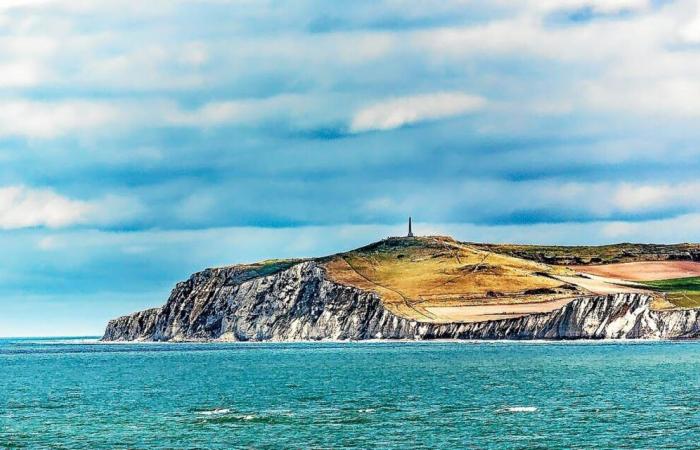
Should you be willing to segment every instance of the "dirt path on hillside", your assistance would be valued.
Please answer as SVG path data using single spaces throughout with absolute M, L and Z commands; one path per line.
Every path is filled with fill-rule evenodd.
M 585 289 L 596 295 L 603 295 L 621 293 L 637 293 L 650 292 L 643 286 L 620 279 L 610 278 L 587 274 L 584 276 L 556 276 L 555 278 L 568 283 L 576 285 Z
M 514 318 L 520 317 L 535 313 L 544 313 L 553 311 L 562 307 L 572 301 L 575 297 L 565 298 L 542 302 L 536 302 L 512 304 L 492 304 L 468 306 L 426 306 L 425 309 L 432 313 L 438 322 L 476 322 Z

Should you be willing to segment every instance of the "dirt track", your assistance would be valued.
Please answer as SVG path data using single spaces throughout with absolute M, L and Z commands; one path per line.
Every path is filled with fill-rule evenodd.
M 434 315 L 438 322 L 478 322 L 490 320 L 496 320 L 519 317 L 535 313 L 549 312 L 562 307 L 573 300 L 573 298 L 566 298 L 549 301 L 514 304 L 497 304 L 466 306 L 431 306 L 424 308 Z
M 660 262 L 639 262 L 612 264 L 595 266 L 570 266 L 570 268 L 579 272 L 606 277 L 632 281 L 649 281 L 700 276 L 700 263 L 689 261 L 662 261 Z

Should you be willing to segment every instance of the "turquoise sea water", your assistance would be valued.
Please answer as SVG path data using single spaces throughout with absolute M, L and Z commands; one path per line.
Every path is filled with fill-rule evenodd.
M 700 448 L 700 342 L 604 343 L 503 343 L 483 342 L 251 344 L 98 344 L 93 342 L 24 339 L 0 341 L 0 448 L 488 448 Z

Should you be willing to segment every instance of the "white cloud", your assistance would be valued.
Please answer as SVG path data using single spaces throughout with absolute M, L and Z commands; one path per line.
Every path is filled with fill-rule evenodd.
M 199 66 L 205 63 L 209 60 L 209 53 L 205 44 L 200 42 L 190 42 L 182 47 L 179 60 L 184 64 L 195 66 Z
M 32 101 L 20 99 L 0 99 L 0 136 L 18 136 L 39 139 L 50 139 L 67 135 L 79 135 L 89 133 L 105 134 L 122 132 L 126 129 L 134 129 L 166 126 L 213 127 L 234 124 L 251 124 L 274 118 L 286 118 L 300 123 L 321 119 L 322 106 L 313 99 L 298 95 L 283 95 L 268 98 L 212 101 L 195 108 L 187 109 L 170 100 L 115 101 L 95 100 Z
M 476 111 L 486 106 L 486 100 L 481 97 L 458 92 L 441 92 L 437 93 L 394 98 L 382 101 L 359 110 L 352 119 L 349 130 L 356 133 L 372 130 L 388 130 L 424 121 L 440 119 L 457 116 Z
M 684 2 L 682 10 L 682 17 L 688 18 L 678 27 L 678 37 L 681 42 L 684 43 L 693 45 L 700 44 L 700 0 L 693 0 L 695 1 Z
M 700 206 L 700 183 L 692 182 L 672 185 L 667 184 L 657 185 L 642 185 L 624 184 L 617 189 L 612 197 L 615 205 L 622 211 L 641 211 L 666 208 Z
M 18 99 L 0 99 L 0 136 L 20 136 L 38 139 L 50 139 L 67 135 L 78 135 L 88 133 L 100 133 L 119 132 L 126 128 L 144 128 L 168 125 L 203 126 L 219 125 L 242 120 L 256 111 L 255 105 L 248 102 L 212 102 L 193 110 L 185 110 L 172 101 L 160 100 L 129 101 L 77 100 L 45 101 L 33 101 Z
M 51 236 L 45 236 L 38 239 L 36 243 L 36 248 L 43 251 L 51 251 L 56 250 L 63 247 L 63 242 L 59 237 L 50 235 Z
M 648 209 L 660 206 L 666 202 L 672 200 L 674 196 L 674 189 L 668 186 L 638 186 L 625 184 L 615 192 L 613 197 L 615 205 L 624 211 L 636 211 Z
M 123 223 L 137 218 L 143 213 L 145 209 L 138 200 L 127 197 L 115 195 L 108 195 L 91 201 L 72 199 L 61 195 L 50 189 L 34 188 L 19 185 L 13 186 L 0 187 L 0 229 L 7 230 L 36 227 L 59 228 L 81 225 L 88 225 L 101 226 Z M 47 241 L 38 245 L 43 249 L 50 249 L 55 242 Z
M 627 222 L 619 221 L 604 224 L 601 228 L 601 235 L 612 239 L 616 239 L 629 236 L 633 234 L 638 228 L 636 223 Z
M 614 79 L 603 79 L 586 85 L 580 90 L 586 94 L 584 103 L 593 108 L 634 114 L 643 114 L 653 116 L 672 117 L 697 117 L 700 113 L 700 81 L 691 77 L 669 75 L 664 77 L 635 80 L 628 77 L 618 77 Z M 689 74 L 693 69 L 689 64 L 687 68 Z
M 11 88 L 32 86 L 39 83 L 42 78 L 41 71 L 37 65 L 30 61 L 24 61 L 5 64 L 0 64 L 0 88 Z
M 626 11 L 641 11 L 646 10 L 649 6 L 649 0 L 594 0 L 592 1 L 579 2 L 586 6 L 591 7 L 594 11 L 602 13 L 614 13 Z
M 14 8 L 23 7 L 45 6 L 57 2 L 54 0 L 4 0 L 0 6 L 0 11 L 5 10 L 10 10 Z
M 263 98 L 224 100 L 217 100 L 208 102 L 196 108 L 186 109 L 176 104 L 161 105 L 166 108 L 159 116 L 166 125 L 197 127 L 211 127 L 234 124 L 252 124 L 267 120 L 284 118 L 292 121 L 301 127 L 328 118 L 329 114 L 324 114 L 324 103 L 313 96 L 295 95 L 290 94 Z
M 523 184 L 522 190 L 527 190 L 535 194 L 529 201 L 536 205 L 553 208 L 558 205 L 563 208 L 577 210 L 601 218 L 613 217 L 620 214 L 637 214 L 680 210 L 693 211 L 700 211 L 700 182 L 687 182 L 671 184 L 616 183 L 603 182 L 599 183 L 535 183 L 531 185 Z
M 205 104 L 201 107 L 190 110 L 183 110 L 182 108 L 175 106 L 166 117 L 167 122 L 174 125 L 195 126 L 211 126 L 234 122 L 239 120 L 244 117 L 246 110 L 250 111 L 250 104 L 246 102 L 230 101 L 214 101 Z
M 83 218 L 85 224 L 97 226 L 107 226 L 126 223 L 140 219 L 147 211 L 146 206 L 138 199 L 133 197 L 122 195 L 109 194 L 97 199 L 89 201 L 89 208 Z
M 78 131 L 102 127 L 120 119 L 120 110 L 111 104 L 87 101 L 74 101 L 42 102 L 22 100 L 0 100 L 0 136 L 23 136 L 41 138 L 50 138 Z
M 13 229 L 42 226 L 55 228 L 78 223 L 83 220 L 91 208 L 88 203 L 63 197 L 48 189 L 32 189 L 22 186 L 0 187 L 0 229 Z
M 642 116 L 697 117 L 700 113 L 700 62 L 697 50 L 683 45 L 700 43 L 700 4 L 697 0 L 672 2 L 651 9 L 649 2 L 633 0 L 611 1 L 544 1 L 536 0 L 509 17 L 475 25 L 422 30 L 411 34 L 407 39 L 413 48 L 423 50 L 432 63 L 449 68 L 462 64 L 468 67 L 476 57 L 501 58 L 535 58 L 565 63 L 568 67 L 584 69 L 562 77 L 558 74 L 550 75 L 553 87 L 545 102 L 572 106 L 560 109 L 562 114 L 584 110 L 622 112 Z M 608 20 L 598 20 L 554 26 L 547 24 L 547 15 L 558 10 L 573 10 L 582 6 L 606 15 L 629 10 L 640 13 Z M 528 85 L 519 84 L 526 81 L 506 78 L 498 81 L 505 87 L 527 96 Z M 541 106 L 545 98 L 534 98 L 524 104 L 537 114 L 542 114 Z M 514 108 L 522 108 L 522 102 L 505 100 Z
M 550 208 L 559 206 L 566 209 L 575 210 L 601 218 L 607 218 L 622 214 L 638 214 L 679 210 L 700 211 L 700 182 L 687 182 L 672 184 L 614 183 L 609 182 L 587 183 L 522 183 L 522 189 L 534 194 L 528 201 L 534 205 Z

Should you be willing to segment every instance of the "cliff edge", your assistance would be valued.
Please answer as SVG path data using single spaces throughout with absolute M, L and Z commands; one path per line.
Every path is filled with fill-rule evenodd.
M 700 337 L 700 309 L 658 311 L 651 309 L 651 296 L 643 293 L 578 296 L 566 301 L 564 305 L 550 311 L 494 320 L 446 323 L 415 320 L 397 315 L 385 307 L 379 293 L 340 283 L 328 276 L 327 265 L 314 259 L 261 266 L 239 266 L 206 270 L 195 274 L 186 281 L 178 283 L 164 306 L 110 320 L 103 337 L 104 341 L 263 341 L 395 339 L 589 339 L 658 338 L 679 339 Z

